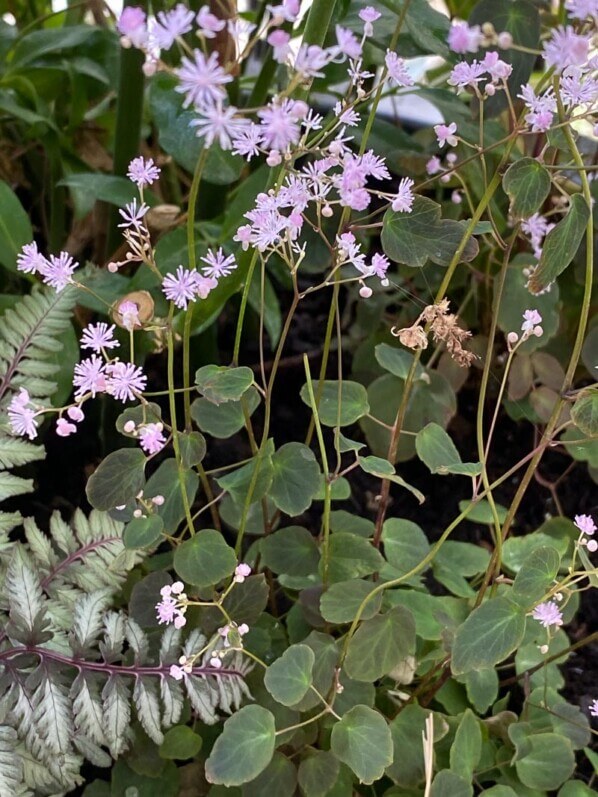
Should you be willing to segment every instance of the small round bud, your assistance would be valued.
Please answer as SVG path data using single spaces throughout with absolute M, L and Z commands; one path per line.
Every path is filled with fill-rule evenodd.
M 498 46 L 502 49 L 509 49 L 513 44 L 513 39 L 512 34 L 507 31 L 505 31 L 498 34 L 497 38 L 497 42 Z
M 165 499 L 163 495 L 155 495 L 151 500 L 153 504 L 157 506 L 161 506 L 165 503 Z
M 155 62 L 151 61 L 146 61 L 142 67 L 143 74 L 147 77 L 151 77 L 155 74 L 157 70 L 157 66 Z
M 280 164 L 282 160 L 280 153 L 276 150 L 272 150 L 269 154 L 267 158 L 267 163 L 270 167 L 274 167 Z
M 365 285 L 362 285 L 359 290 L 359 293 L 360 297 L 365 299 L 370 298 L 373 292 L 372 289 Z
M 440 182 L 444 183 L 448 183 L 450 181 L 451 177 L 451 175 L 447 174 L 443 174 L 440 178 Z
M 118 270 L 118 266 L 115 262 L 110 262 L 107 267 L 108 271 L 111 273 L 116 273 Z
M 294 103 L 291 109 L 291 114 L 295 119 L 299 120 L 305 118 L 309 112 L 309 107 L 306 102 L 298 100 Z
M 125 49 L 129 49 L 132 47 L 132 43 L 130 39 L 126 36 L 122 36 L 120 39 L 120 45 Z
M 544 655 L 548 653 L 549 647 L 549 646 L 545 644 L 546 645 L 541 645 L 539 648 L 540 652 Z
M 494 37 L 496 32 L 494 26 L 491 22 L 487 21 L 488 22 L 483 23 L 481 27 L 482 31 L 484 35 L 491 38 Z
M 594 552 L 598 549 L 598 541 L 596 540 L 589 540 L 587 543 L 587 550 L 593 553 Z
M 508 344 L 512 346 L 516 344 L 517 343 L 519 338 L 517 333 L 513 331 L 512 331 L 507 334 L 507 340 Z
M 488 96 L 494 96 L 496 92 L 496 88 L 494 84 L 490 83 L 487 83 L 485 87 L 485 94 Z
M 134 509 L 133 515 L 135 518 L 139 518 L 142 517 L 142 510 L 140 509 L 136 509 L 135 511 Z
M 334 212 L 332 207 L 329 205 L 324 205 L 322 208 L 321 213 L 325 218 L 329 218 L 332 217 Z
M 543 328 L 540 326 L 535 326 L 533 330 L 533 335 L 537 337 L 541 337 L 543 334 Z
M 461 193 L 457 190 L 456 190 L 452 192 L 451 197 L 451 201 L 455 204 L 461 204 L 462 202 L 462 197 Z
M 454 166 L 458 158 L 457 154 L 454 152 L 448 152 L 446 156 L 446 160 L 447 162 L 450 166 Z
M 123 429 L 125 433 L 130 434 L 134 432 L 136 428 L 136 424 L 133 420 L 129 420 L 124 424 Z

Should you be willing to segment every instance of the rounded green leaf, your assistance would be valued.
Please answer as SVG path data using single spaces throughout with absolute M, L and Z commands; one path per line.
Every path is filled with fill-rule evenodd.
M 375 356 L 377 361 L 385 370 L 398 377 L 404 380 L 407 378 L 414 361 L 414 355 L 410 352 L 397 346 L 393 346 L 386 343 L 381 343 L 375 346 Z M 422 365 L 418 362 L 415 372 L 415 380 L 420 379 L 424 375 L 425 371 Z
M 163 521 L 166 532 L 171 534 L 175 533 L 179 525 L 185 516 L 185 504 L 182 493 L 183 486 L 186 493 L 188 505 L 192 505 L 199 485 L 199 478 L 196 472 L 190 469 L 185 469 L 181 475 L 175 457 L 164 460 L 148 481 L 145 487 L 145 495 L 151 497 L 161 494 L 165 499 L 164 503 L 156 509 Z
M 405 574 L 418 565 L 428 555 L 430 548 L 427 538 L 421 528 L 412 521 L 400 518 L 389 518 L 383 525 L 382 540 L 384 547 L 384 553 L 389 565 L 393 568 L 393 577 Z
M 491 598 L 472 612 L 465 622 L 458 628 L 453 643 L 451 665 L 452 672 L 456 675 L 468 672 L 475 669 L 492 667 L 504 659 L 517 648 L 523 637 L 525 629 L 525 611 L 506 597 Z
M 263 539 L 260 546 L 263 562 L 272 571 L 298 577 L 308 576 L 317 571 L 320 555 L 316 541 L 312 534 L 305 528 L 297 526 L 290 526 L 277 531 Z
M 159 754 L 161 758 L 170 759 L 183 760 L 194 758 L 202 746 L 202 738 L 186 725 L 179 725 L 171 728 L 165 732 L 163 742 L 159 748 Z
M 216 584 L 232 574 L 237 564 L 235 552 L 225 541 L 221 533 L 215 530 L 207 529 L 199 532 L 176 548 L 174 556 L 174 568 L 181 579 L 187 583 L 197 587 L 206 587 Z
M 344 380 L 340 388 L 340 412 L 339 408 L 339 382 L 335 380 L 328 380 L 323 383 L 321 395 L 318 406 L 318 413 L 320 421 L 323 425 L 332 427 L 349 425 L 354 423 L 369 412 L 369 408 L 366 387 L 356 382 Z M 303 385 L 300 395 L 305 404 L 311 408 L 311 403 L 307 385 Z M 318 396 L 316 391 L 316 401 Z
M 284 755 L 277 751 L 267 767 L 258 777 L 243 786 L 242 793 L 243 797 L 259 797 L 281 795 L 291 795 L 295 793 L 297 782 L 297 771 L 294 764 Z
M 355 616 L 362 602 L 377 585 L 375 583 L 357 579 L 353 579 L 335 583 L 320 597 L 320 611 L 325 620 L 332 623 L 338 624 L 351 622 Z M 379 611 L 383 594 L 380 592 L 367 603 L 362 615 L 362 619 L 366 620 L 374 616 Z
M 594 391 L 589 394 L 582 394 L 574 404 L 571 411 L 571 417 L 575 424 L 583 433 L 589 437 L 598 437 L 598 392 Z
M 307 645 L 297 644 L 290 647 L 275 661 L 267 668 L 264 678 L 264 684 L 272 696 L 280 703 L 287 706 L 293 706 L 301 700 L 310 688 L 312 683 L 312 673 L 315 660 L 314 652 Z
M 199 392 L 207 399 L 215 404 L 231 401 L 238 401 L 254 382 L 253 371 L 247 367 L 231 367 L 211 365 L 206 365 L 196 371 L 195 378 L 195 383 Z
M 329 751 L 314 750 L 308 752 L 308 756 L 301 761 L 298 771 L 298 780 L 302 794 L 306 797 L 326 797 L 336 782 L 340 768 L 338 759 Z
M 553 733 L 542 733 L 533 735 L 528 738 L 529 752 L 520 759 L 515 762 L 516 771 L 522 783 L 532 789 L 552 791 L 560 787 L 572 774 L 575 768 L 575 756 L 569 740 L 559 734 Z
M 331 582 L 335 582 L 365 576 L 380 570 L 384 564 L 384 560 L 379 551 L 375 548 L 365 539 L 356 536 L 355 534 L 340 532 L 331 535 L 329 543 L 329 569 L 328 574 Z
M 434 778 L 430 793 L 430 797 L 473 797 L 473 785 L 451 770 L 445 769 L 439 771 Z
M 126 525 L 123 535 L 123 540 L 125 547 L 131 549 L 148 547 L 153 545 L 161 539 L 164 529 L 163 521 L 159 515 L 154 514 L 146 517 L 135 518 Z
M 514 599 L 523 606 L 529 608 L 539 601 L 549 589 L 558 573 L 560 562 L 560 557 L 556 549 L 550 546 L 535 548 L 525 560 L 514 581 L 512 593 Z
M 449 435 L 442 427 L 435 423 L 430 423 L 417 433 L 415 444 L 418 456 L 433 474 L 445 475 L 450 473 L 462 475 L 475 476 L 481 472 L 481 463 L 463 463 L 457 449 Z
M 471 781 L 475 770 L 479 762 L 482 751 L 482 735 L 479 723 L 472 711 L 467 709 L 464 713 L 457 729 L 450 753 L 450 767 L 453 772 L 461 776 L 467 781 Z
M 426 197 L 416 195 L 411 213 L 395 212 L 389 209 L 384 215 L 381 241 L 384 251 L 391 260 L 413 267 L 420 268 L 429 260 L 439 265 L 448 266 L 456 252 L 465 234 L 466 226 L 464 222 L 441 219 L 441 205 Z M 467 241 L 460 259 L 469 263 L 477 254 L 479 249 L 476 239 L 472 237 Z
M 227 786 L 238 786 L 253 780 L 266 769 L 272 759 L 275 746 L 275 720 L 273 714 L 261 706 L 251 705 L 243 707 L 225 721 L 222 733 L 217 739 L 205 764 L 205 776 L 209 783 Z
M 319 490 L 320 480 L 320 469 L 313 453 L 306 445 L 296 442 L 291 442 L 278 449 L 272 457 L 273 475 L 269 493 L 277 508 L 291 516 L 296 516 L 308 509 Z
M 223 404 L 215 404 L 205 398 L 196 398 L 191 405 L 191 416 L 201 430 L 219 439 L 227 439 L 245 426 L 244 406 L 250 417 L 260 403 L 260 397 L 255 387 L 250 387 L 239 401 L 229 401 Z
M 104 512 L 125 504 L 136 496 L 143 487 L 145 482 L 144 470 L 147 458 L 139 448 L 123 448 L 108 454 L 88 480 L 86 488 L 86 494 L 91 506 Z
M 366 706 L 358 705 L 347 712 L 339 722 L 334 725 L 330 739 L 331 750 L 337 758 L 351 768 L 361 783 L 370 784 L 382 777 L 387 766 L 392 762 L 393 748 L 391 733 L 385 718 L 377 711 Z
M 388 674 L 415 651 L 415 623 L 410 611 L 401 606 L 397 606 L 384 614 L 376 616 L 362 623 L 350 641 L 345 662 L 345 670 L 352 679 L 359 681 L 374 681 Z
M 179 434 L 178 438 L 181 457 L 181 462 L 184 468 L 189 469 L 199 464 L 203 459 L 206 453 L 206 441 L 202 434 L 197 431 Z
M 503 177 L 503 187 L 510 200 L 510 213 L 516 219 L 524 219 L 529 217 L 541 207 L 550 191 L 551 185 L 550 175 L 541 163 L 533 158 L 525 157 L 518 160 L 509 167 Z

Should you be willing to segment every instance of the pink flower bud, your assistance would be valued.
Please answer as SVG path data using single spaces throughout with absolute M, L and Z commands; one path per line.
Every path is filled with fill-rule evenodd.
M 371 288 L 365 285 L 362 285 L 359 290 L 359 294 L 361 298 L 368 299 L 366 298 L 372 297 L 371 296 L 373 292 Z
M 134 432 L 135 431 L 136 425 L 134 421 L 130 420 L 125 423 L 123 428 L 126 433 L 130 434 Z
M 164 496 L 160 495 L 155 495 L 151 500 L 153 504 L 157 506 L 161 506 L 164 504 L 165 500 Z
M 513 39 L 512 34 L 507 31 L 505 31 L 498 34 L 497 39 L 497 43 L 500 48 L 505 49 L 509 49 L 513 44 Z
M 598 549 L 598 541 L 594 540 L 589 540 L 587 543 L 587 550 L 593 553 L 594 552 Z
M 329 218 L 332 217 L 334 212 L 332 207 L 329 205 L 324 205 L 322 208 L 321 213 L 325 218 Z
M 78 428 L 73 424 L 69 423 L 66 419 L 62 418 L 58 418 L 56 426 L 56 432 L 59 436 L 63 437 L 67 437 L 76 432 Z
M 80 407 L 76 406 L 72 406 L 67 410 L 67 414 L 70 419 L 76 422 L 82 421 L 85 417 L 83 412 Z
M 282 162 L 282 158 L 279 152 L 273 149 L 269 154 L 267 158 L 267 163 L 270 167 L 274 167 L 278 165 Z

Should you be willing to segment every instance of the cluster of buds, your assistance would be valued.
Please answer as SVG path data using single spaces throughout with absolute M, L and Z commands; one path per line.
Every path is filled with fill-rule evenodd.
M 513 351 L 518 345 L 532 336 L 541 337 L 543 333 L 543 329 L 541 325 L 542 321 L 542 317 L 538 311 L 534 309 L 529 309 L 524 311 L 523 316 L 523 322 L 521 328 L 522 333 L 520 336 L 517 332 L 512 331 L 507 334 L 507 343 L 509 351 Z
M 212 651 L 209 662 L 211 666 L 217 669 L 222 668 L 222 660 L 230 651 L 243 649 L 243 637 L 249 632 L 249 626 L 244 623 L 238 625 L 234 622 L 231 622 L 222 627 L 218 628 L 218 633 L 222 647 Z
M 191 674 L 193 669 L 193 662 L 183 655 L 179 659 L 178 665 L 172 664 L 169 671 L 170 676 L 179 681 L 183 679 L 185 675 Z
M 167 442 L 167 438 L 163 434 L 164 427 L 162 422 L 156 422 L 136 424 L 134 420 L 129 420 L 123 425 L 123 430 L 126 434 L 139 438 L 140 446 L 144 452 L 150 455 L 154 455 L 164 448 Z
M 146 517 L 154 512 L 155 508 L 164 505 L 165 499 L 163 495 L 158 494 L 150 498 L 145 498 L 143 490 L 140 490 L 136 496 L 136 500 L 140 505 L 133 512 L 133 517 L 136 518 Z M 115 510 L 120 511 L 125 511 L 127 504 L 115 506 Z

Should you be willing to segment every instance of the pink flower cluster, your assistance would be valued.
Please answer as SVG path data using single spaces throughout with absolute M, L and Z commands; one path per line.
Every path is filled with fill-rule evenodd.
M 73 282 L 72 276 L 78 265 L 68 253 L 63 251 L 57 255 L 51 255 L 47 258 L 40 253 L 36 243 L 25 244 L 17 257 L 17 270 L 29 274 L 39 274 L 42 278 L 43 282 L 53 288 L 59 293 L 69 284 Z
M 578 541 L 579 545 L 585 546 L 589 552 L 595 552 L 598 548 L 598 541 L 588 538 L 593 536 L 597 529 L 597 527 L 590 515 L 580 514 L 575 516 L 575 523 L 580 533 Z
M 184 591 L 184 586 L 182 582 L 177 581 L 170 585 L 165 585 L 160 591 L 161 599 L 156 605 L 157 618 L 160 624 L 168 624 L 173 623 L 176 629 L 182 628 L 186 623 L 185 615 L 187 608 L 187 597 Z
M 548 601 L 539 604 L 535 607 L 532 613 L 532 617 L 539 622 L 546 628 L 555 627 L 560 627 L 563 623 L 563 615 L 555 601 Z

